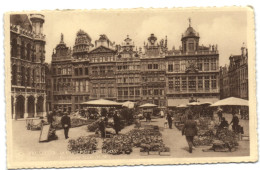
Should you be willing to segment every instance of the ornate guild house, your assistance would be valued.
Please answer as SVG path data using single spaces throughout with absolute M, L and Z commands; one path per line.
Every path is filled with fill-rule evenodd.
M 191 25 L 191 22 L 188 28 L 182 36 L 181 40 L 183 45 L 177 50 L 173 47 L 168 53 L 165 57 L 167 66 L 166 71 L 166 78 L 168 106 L 170 107 L 188 103 L 191 98 L 198 101 L 203 102 L 214 102 L 219 100 L 219 56 L 218 52 L 217 45 L 210 45 L 207 47 L 199 44 L 200 36 Z
M 29 15 L 24 14 L 20 15 L 11 15 L 10 20 L 10 29 L 11 63 L 11 92 L 12 96 L 11 100 L 12 106 L 12 118 L 15 119 L 31 117 L 42 116 L 46 116 L 46 97 L 45 70 L 47 66 L 45 63 L 45 36 L 43 33 L 44 16 L 40 14 L 31 14 Z

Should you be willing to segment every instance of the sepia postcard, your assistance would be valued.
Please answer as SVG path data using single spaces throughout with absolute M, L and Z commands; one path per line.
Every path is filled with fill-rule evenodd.
M 136 9 L 29 11 L 5 13 L 5 81 L 7 136 L 7 166 L 12 169 L 25 168 L 47 168 L 132 165 L 192 164 L 239 162 L 254 162 L 258 160 L 256 99 L 255 36 L 254 11 L 252 7 L 213 7 L 209 8 Z

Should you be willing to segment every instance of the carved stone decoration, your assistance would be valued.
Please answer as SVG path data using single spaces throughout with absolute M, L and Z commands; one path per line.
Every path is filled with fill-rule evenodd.
M 197 67 L 195 62 L 191 60 L 189 61 L 188 62 L 189 66 L 187 67 L 186 68 L 185 72 L 188 73 L 192 72 L 197 73 L 199 70 Z

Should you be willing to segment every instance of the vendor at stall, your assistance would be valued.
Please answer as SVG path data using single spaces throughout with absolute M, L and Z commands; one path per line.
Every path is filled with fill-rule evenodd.
M 222 121 L 223 113 L 222 109 L 220 107 L 217 112 L 217 114 L 219 118 L 219 122 L 221 122 Z
M 170 113 L 168 113 L 166 119 L 167 119 L 169 128 L 172 129 L 172 117 Z
M 239 124 L 239 119 L 237 115 L 235 114 L 233 114 L 233 117 L 231 123 L 230 121 L 230 125 L 233 124 L 232 127 L 233 131 L 235 132 L 239 132 L 238 126 Z
M 114 126 L 114 128 L 117 135 L 120 130 L 120 117 L 118 116 L 120 116 L 118 111 L 116 111 L 113 116 Z
M 164 117 L 164 113 L 162 109 L 160 112 L 160 117 L 163 118 Z
M 229 125 L 224 116 L 223 118 L 222 116 L 222 120 L 219 126 L 217 127 L 220 129 L 228 128 Z
M 101 117 L 98 123 L 99 129 L 101 133 L 101 138 L 105 138 L 105 117 Z

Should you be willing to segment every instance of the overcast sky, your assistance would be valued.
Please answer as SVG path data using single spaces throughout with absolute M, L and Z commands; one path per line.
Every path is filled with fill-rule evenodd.
M 111 41 L 121 45 L 127 34 L 134 41 L 136 46 L 143 47 L 143 44 L 147 39 L 151 33 L 154 33 L 158 40 L 164 39 L 167 34 L 168 40 L 168 48 L 171 49 L 174 45 L 177 49 L 181 44 L 181 36 L 185 31 L 189 25 L 188 18 L 191 18 L 191 25 L 200 35 L 200 45 L 218 44 L 218 47 L 220 55 L 220 65 L 228 64 L 228 57 L 232 54 L 239 54 L 241 53 L 240 49 L 243 42 L 247 43 L 247 12 L 241 9 L 238 11 L 207 11 L 207 12 L 200 10 L 187 11 L 181 10 L 176 11 L 172 10 L 160 11 L 130 11 L 120 12 L 116 11 L 110 12 L 87 11 L 81 12 L 65 11 L 53 13 L 49 12 L 45 13 L 44 34 L 46 34 L 46 62 L 50 62 L 52 51 L 60 41 L 60 34 L 64 33 L 64 40 L 67 46 L 73 47 L 75 40 L 77 31 L 81 29 L 88 33 L 92 39 L 92 44 L 97 38 L 98 40 L 100 34 L 106 34 Z

